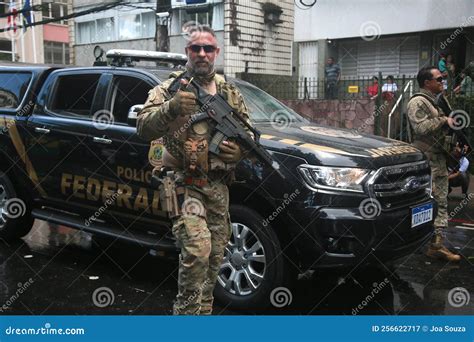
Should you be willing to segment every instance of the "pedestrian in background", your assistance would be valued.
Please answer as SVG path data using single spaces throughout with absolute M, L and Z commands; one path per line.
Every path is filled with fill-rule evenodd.
M 446 58 L 446 54 L 442 53 L 441 55 L 440 53 L 440 59 L 438 63 L 438 68 L 442 76 L 443 80 L 442 82 L 443 86 L 443 91 L 446 91 L 448 87 L 448 84 L 447 79 L 449 74 L 448 73 L 447 63 Z
M 449 113 L 444 113 L 442 109 L 437 105 L 436 96 L 443 92 L 443 77 L 441 72 L 433 66 L 423 68 L 418 72 L 417 79 L 420 88 L 420 92 L 413 95 L 408 104 L 408 116 L 413 132 L 413 144 L 425 153 L 430 163 L 432 179 L 432 193 L 434 198 L 438 204 L 438 212 L 434 221 L 435 232 L 426 255 L 430 257 L 450 261 L 460 261 L 460 256 L 453 253 L 444 246 L 445 231 L 448 227 L 448 207 L 447 203 L 448 187 L 448 176 L 446 152 L 451 150 L 445 144 L 446 132 L 449 126 L 453 126 L 454 122 L 453 118 L 448 117 Z
M 454 89 L 456 85 L 456 66 L 454 62 L 453 55 L 449 53 L 446 57 L 446 66 L 448 75 L 447 80 L 447 86 L 448 92 L 452 92 Z
M 398 90 L 397 84 L 394 82 L 394 78 L 392 75 L 388 75 L 386 79 L 386 83 L 383 84 L 382 89 L 381 88 L 383 98 L 387 101 L 389 101 L 393 100 Z
M 338 94 L 338 85 L 340 78 L 341 73 L 341 69 L 339 65 L 335 63 L 335 59 L 332 57 L 327 58 L 327 64 L 325 68 L 326 93 L 326 99 L 336 99 Z
M 474 86 L 472 80 L 472 73 L 470 68 L 467 68 L 462 71 L 461 76 L 462 81 L 461 81 L 460 85 L 455 88 L 454 91 L 456 94 L 460 94 L 462 95 L 471 97 L 474 96 Z
M 369 96 L 372 100 L 376 98 L 378 94 L 379 86 L 379 81 L 377 76 L 374 76 L 373 79 L 373 84 L 368 86 L 367 88 L 367 92 Z
M 453 187 L 461 187 L 463 196 L 466 197 L 468 196 L 468 189 L 470 180 L 469 169 L 469 161 L 466 156 L 468 153 L 468 146 L 460 147 L 462 146 L 457 146 L 454 151 L 453 155 L 457 162 L 455 167 L 451 170 L 448 177 L 449 183 L 449 188 L 448 193 L 451 193 Z

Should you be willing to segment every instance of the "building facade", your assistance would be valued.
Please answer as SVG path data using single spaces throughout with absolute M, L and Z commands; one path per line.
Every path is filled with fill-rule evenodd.
M 89 14 L 75 18 L 75 23 L 73 29 L 73 60 L 75 65 L 84 66 L 88 66 L 92 65 L 95 59 L 93 53 L 94 46 L 98 45 L 106 51 L 112 49 L 156 50 L 156 0 L 150 1 L 127 1 L 133 3 L 128 6 L 118 6 L 107 10 Z M 75 12 L 83 11 L 97 6 L 97 2 L 92 0 L 73 0 L 73 8 Z M 105 0 L 101 4 L 111 3 L 117 1 Z
M 70 51 L 70 28 L 71 20 L 59 20 L 46 24 L 29 27 L 26 31 L 20 28 L 0 33 L 0 60 L 30 63 L 63 64 L 71 64 Z M 41 8 L 32 11 L 31 14 L 32 21 L 37 22 L 45 20 L 61 18 L 71 12 L 72 8 L 72 0 L 30 0 L 31 6 L 41 5 Z M 10 12 L 10 1 L 2 1 L 0 4 L 0 13 L 5 14 Z M 13 2 L 17 11 L 23 9 L 25 2 L 24 0 L 18 0 Z M 23 14 L 17 14 L 15 22 L 18 26 L 23 25 Z M 0 18 L 0 27 L 4 28 L 8 27 L 8 18 Z
M 182 34 L 187 23 L 194 22 L 211 26 L 216 32 L 221 49 L 221 54 L 217 61 L 217 69 L 230 76 L 234 76 L 240 73 L 250 73 L 254 74 L 288 76 L 292 74 L 292 49 L 294 17 L 294 3 L 290 0 L 279 1 L 261 0 L 254 1 L 248 0 L 219 0 L 193 1 L 173 0 L 169 22 L 170 51 L 183 53 L 186 42 Z
M 327 57 L 334 56 L 341 67 L 343 77 L 356 77 L 377 75 L 380 71 L 384 75 L 414 75 L 422 66 L 438 63 L 441 54 L 451 54 L 458 71 L 474 60 L 474 9 L 472 0 L 459 0 L 454 2 L 449 0 L 414 1 L 406 0 L 362 0 L 358 1 L 330 0 L 318 0 L 314 6 L 309 9 L 295 7 L 295 45 L 297 53 L 298 76 L 322 78 Z

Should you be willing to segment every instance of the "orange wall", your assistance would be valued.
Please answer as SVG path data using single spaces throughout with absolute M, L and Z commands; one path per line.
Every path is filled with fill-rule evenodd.
M 69 43 L 69 39 L 68 28 L 67 26 L 63 26 L 51 24 L 47 24 L 43 26 L 44 41 L 49 41 L 66 43 Z

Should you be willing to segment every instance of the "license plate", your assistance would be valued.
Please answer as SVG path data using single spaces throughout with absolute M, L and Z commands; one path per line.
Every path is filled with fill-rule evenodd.
M 433 218 L 433 205 L 434 204 L 431 203 L 420 206 L 411 209 L 412 211 L 412 215 L 411 226 L 412 228 L 431 221 Z

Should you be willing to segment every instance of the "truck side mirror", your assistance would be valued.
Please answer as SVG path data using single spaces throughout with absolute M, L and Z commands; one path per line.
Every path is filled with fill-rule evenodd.
M 127 124 L 134 127 L 136 126 L 136 122 L 137 120 L 138 114 L 142 109 L 144 106 L 145 105 L 138 104 L 136 105 L 131 106 L 128 112 Z

